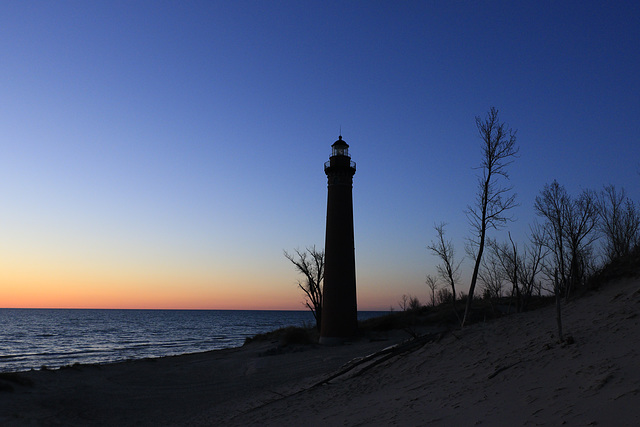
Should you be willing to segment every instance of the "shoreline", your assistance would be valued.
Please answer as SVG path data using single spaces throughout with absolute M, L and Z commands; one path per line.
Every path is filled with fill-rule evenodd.
M 199 421 L 190 421 L 205 414 L 214 419 L 227 419 L 251 406 L 256 399 L 268 399 L 293 388 L 303 387 L 329 375 L 351 360 L 370 354 L 404 339 L 408 334 L 391 333 L 387 339 L 376 341 L 359 340 L 339 347 L 325 347 L 317 345 L 293 345 L 283 351 L 273 351 L 279 347 L 278 341 L 258 341 L 235 347 L 202 352 L 101 364 L 80 364 L 49 370 L 30 370 L 17 373 L 18 382 L 8 381 L 0 376 L 0 425 L 5 426 L 30 424 L 97 425 L 200 425 Z M 12 390 L 2 390 L 2 385 L 9 385 Z
M 636 403 L 640 393 L 640 370 L 638 366 L 640 334 L 640 278 L 620 279 L 563 306 L 563 326 L 572 343 L 557 343 L 553 306 L 475 324 L 403 350 L 376 357 L 375 363 L 358 365 L 357 369 L 344 369 L 346 365 L 405 340 L 407 333 L 400 331 L 390 332 L 385 341 L 356 341 L 339 347 L 294 346 L 283 352 L 270 352 L 278 342 L 253 342 L 242 347 L 97 366 L 84 365 L 52 371 L 29 371 L 20 375 L 26 384 L 10 383 L 14 391 L 0 391 L 0 425 L 221 425 L 356 425 L 360 424 L 445 425 L 562 425 L 639 425 L 640 411 Z
M 57 369 L 79 363 L 83 365 L 115 363 L 132 360 L 189 354 L 243 346 L 248 339 L 289 326 L 304 327 L 313 316 L 308 310 L 289 311 L 279 310 L 227 310 L 221 315 L 221 310 L 207 310 L 205 315 L 190 316 L 194 310 L 144 310 L 145 312 L 170 313 L 169 316 L 157 316 L 137 315 L 143 310 L 101 309 L 89 309 L 71 310 L 87 313 L 70 317 L 64 314 L 69 309 L 8 309 L 14 312 L 53 312 L 54 314 L 19 315 L 6 313 L 0 317 L 7 322 L 0 336 L 6 350 L 0 355 L 0 372 L 24 372 L 43 368 Z M 364 319 L 370 318 L 374 312 L 360 312 Z M 27 327 L 32 323 L 37 324 L 37 329 Z M 132 312 L 133 316 L 119 314 L 123 312 Z M 49 326 L 73 324 L 69 329 L 65 326 Z M 105 317 L 104 312 L 116 313 Z M 183 330 L 186 323 L 187 333 L 185 337 Z M 249 319 L 242 313 L 248 313 Z M 237 322 L 243 325 L 236 327 Z

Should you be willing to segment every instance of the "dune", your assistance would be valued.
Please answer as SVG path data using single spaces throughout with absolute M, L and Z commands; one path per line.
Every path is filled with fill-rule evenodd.
M 338 347 L 296 347 L 274 352 L 275 342 L 257 342 L 235 349 L 98 366 L 84 365 L 52 371 L 33 371 L 0 377 L 0 425 L 387 425 L 640 425 L 640 324 L 640 278 L 617 280 L 564 306 L 564 330 L 569 339 L 559 344 L 555 329 L 554 307 L 512 315 L 441 334 L 429 335 L 423 340 L 400 343 L 407 335 L 397 331 L 378 341 L 362 340 Z M 395 351 L 383 349 L 398 343 Z
M 565 305 L 563 321 L 568 342 L 558 343 L 553 306 L 507 317 L 452 332 L 438 342 L 432 342 L 379 364 L 362 375 L 339 377 L 325 385 L 279 399 L 233 417 L 230 422 L 235 425 L 457 425 L 601 425 L 622 426 L 640 425 L 640 358 L 640 279 L 622 279 Z

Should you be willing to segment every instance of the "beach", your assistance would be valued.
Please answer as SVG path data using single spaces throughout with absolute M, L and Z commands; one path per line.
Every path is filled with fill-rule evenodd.
M 0 425 L 308 425 L 639 425 L 640 367 L 640 279 L 619 279 L 562 306 L 565 342 L 558 342 L 554 307 L 550 306 L 439 334 L 433 334 L 420 341 L 406 342 L 410 335 L 402 331 L 391 332 L 372 340 L 363 338 L 341 346 L 291 346 L 282 348 L 274 341 L 252 342 L 242 347 L 195 354 L 102 365 L 82 365 L 53 370 L 30 371 L 0 379 Z M 396 344 L 402 351 L 384 350 Z

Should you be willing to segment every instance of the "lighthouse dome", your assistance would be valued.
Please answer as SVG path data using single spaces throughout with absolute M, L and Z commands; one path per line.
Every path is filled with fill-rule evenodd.
M 341 135 L 340 135 L 338 140 L 335 141 L 332 145 L 332 156 L 349 156 L 348 151 L 348 149 L 349 145 L 343 140 Z

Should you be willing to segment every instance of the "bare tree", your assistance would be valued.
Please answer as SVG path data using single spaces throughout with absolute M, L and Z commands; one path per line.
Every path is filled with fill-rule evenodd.
M 571 200 L 566 211 L 565 233 L 569 250 L 570 260 L 570 274 L 565 298 L 569 298 L 571 292 L 575 287 L 586 279 L 586 272 L 587 268 L 591 262 L 593 252 L 591 246 L 598 236 L 595 232 L 598 224 L 598 214 L 597 197 L 594 191 L 586 189 L 582 192 L 577 199 Z
M 446 288 L 440 288 L 437 292 L 437 298 L 438 304 L 442 304 L 449 303 L 453 301 L 453 296 L 450 289 Z
M 421 308 L 421 304 L 417 296 L 414 296 L 410 294 L 403 294 L 401 300 L 398 304 L 402 311 L 413 311 L 417 310 Z
M 324 276 L 324 251 L 316 249 L 315 245 L 308 247 L 303 251 L 296 248 L 293 255 L 284 250 L 284 256 L 293 263 L 297 271 L 304 276 L 304 281 L 298 281 L 298 286 L 304 293 L 306 297 L 305 304 L 311 311 L 316 322 L 316 329 L 320 331 L 322 312 L 323 284 Z
M 592 244 L 598 236 L 595 232 L 598 222 L 598 212 L 595 193 L 589 190 L 584 190 L 578 198 L 573 199 L 555 179 L 551 184 L 546 184 L 540 195 L 536 197 L 534 207 L 538 215 L 547 219 L 542 232 L 538 233 L 537 239 L 545 245 L 553 256 L 551 265 L 547 267 L 547 273 L 553 280 L 556 299 L 556 307 L 559 337 L 562 341 L 562 331 L 560 298 L 563 293 L 567 300 L 573 288 L 585 279 L 588 266 L 593 260 Z
M 628 255 L 634 247 L 640 243 L 640 212 L 634 202 L 625 196 L 624 187 L 618 192 L 614 185 L 609 185 L 602 190 L 598 202 L 600 217 L 600 229 L 606 241 L 604 247 L 605 255 L 608 261 Z
M 438 280 L 436 276 L 434 276 L 427 274 L 425 282 L 427 285 L 431 292 L 431 303 L 432 307 L 436 307 L 436 291 L 438 290 L 439 286 Z
M 509 186 L 503 186 L 500 182 L 500 178 L 509 179 L 507 168 L 517 156 L 518 150 L 516 146 L 516 132 L 503 123 L 499 122 L 498 110 L 492 106 L 485 119 L 476 116 L 476 125 L 482 141 L 482 160 L 478 169 L 482 171 L 478 179 L 478 186 L 475 203 L 468 206 L 466 213 L 472 229 L 472 236 L 469 240 L 475 256 L 474 268 L 470 285 L 469 294 L 462 323 L 463 326 L 471 306 L 481 264 L 486 238 L 487 229 L 501 229 L 510 218 L 507 212 L 516 206 L 516 194 L 509 194 L 513 188 Z
M 554 180 L 550 185 L 546 184 L 540 195 L 536 196 L 534 208 L 538 215 L 545 218 L 546 222 L 542 228 L 540 228 L 534 238 L 547 247 L 553 255 L 553 259 L 550 266 L 546 266 L 547 275 L 553 280 L 553 290 L 556 302 L 556 317 L 559 341 L 563 341 L 561 306 L 561 293 L 563 288 L 565 288 L 566 274 L 566 270 L 565 241 L 564 236 L 566 212 L 570 198 L 565 189 Z
M 501 276 L 510 282 L 512 286 L 511 299 L 515 301 L 516 311 L 520 312 L 525 310 L 528 302 L 534 291 L 537 283 L 536 278 L 540 272 L 542 260 L 546 255 L 544 247 L 540 241 L 530 238 L 530 245 L 524 245 L 520 248 L 513 240 L 510 233 L 508 232 L 509 242 L 499 243 L 492 241 L 487 245 L 490 249 L 490 259 L 494 260 L 498 265 Z M 539 226 L 535 225 L 532 229 L 533 234 Z
M 437 235 L 436 239 L 427 247 L 435 255 L 440 258 L 441 262 L 437 267 L 438 274 L 451 288 L 451 299 L 454 311 L 459 318 L 456 308 L 456 292 L 455 285 L 459 278 L 459 269 L 462 261 L 456 263 L 455 258 L 455 252 L 453 244 L 451 240 L 446 240 L 445 235 L 445 231 L 446 223 L 442 223 L 434 225 Z
M 570 201 L 570 197 L 563 186 L 554 180 L 551 184 L 546 184 L 540 195 L 535 198 L 534 209 L 538 215 L 546 219 L 546 221 L 537 235 L 537 239 L 541 241 L 549 249 L 553 256 L 552 270 L 556 270 L 559 275 L 559 279 L 558 283 L 559 287 L 555 292 L 564 289 L 567 276 L 567 263 L 565 239 L 566 221 L 566 214 Z
M 529 239 L 529 244 L 525 248 L 522 265 L 520 271 L 520 281 L 522 285 L 522 290 L 523 300 L 521 306 L 523 311 L 526 307 L 529 299 L 535 292 L 539 295 L 541 295 L 540 282 L 537 278 L 542 269 L 544 260 L 548 253 L 548 250 L 543 243 L 537 236 L 541 231 L 541 227 L 537 222 L 531 228 L 531 233 Z
M 479 280 L 482 285 L 482 293 L 485 298 L 491 299 L 493 298 L 498 299 L 502 297 L 503 283 L 503 273 L 499 261 L 495 255 L 492 253 L 484 259 L 478 276 Z
M 409 295 L 409 304 L 408 308 L 410 311 L 414 311 L 419 310 L 422 306 L 417 296 Z
M 407 311 L 409 304 L 409 297 L 407 294 L 403 294 L 400 301 L 398 302 L 399 308 L 400 306 L 401 311 Z
M 499 243 L 495 241 L 491 241 L 488 245 L 492 253 L 493 257 L 497 260 L 502 276 L 510 282 L 512 286 L 510 301 L 515 300 L 516 311 L 520 312 L 521 290 L 519 285 L 520 271 L 523 262 L 521 253 L 519 253 L 518 246 L 514 242 L 509 232 L 509 243 Z

